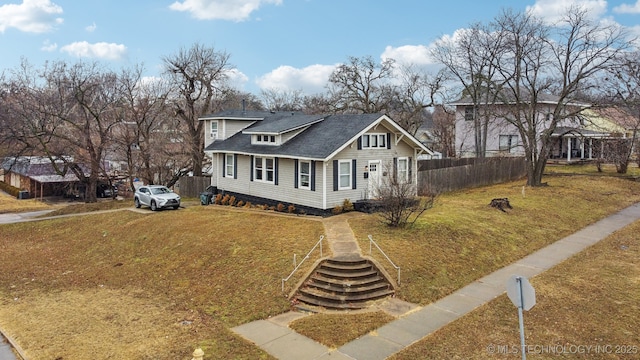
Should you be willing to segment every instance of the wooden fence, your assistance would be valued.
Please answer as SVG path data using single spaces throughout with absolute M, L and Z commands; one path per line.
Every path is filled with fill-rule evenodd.
M 211 177 L 205 176 L 195 177 L 197 176 L 190 176 L 186 177 L 182 177 L 178 182 L 176 187 L 176 191 L 180 194 L 181 197 L 199 197 L 200 193 L 204 191 L 207 187 L 211 185 Z
M 418 186 L 420 195 L 425 195 L 428 191 L 438 193 L 446 192 L 515 180 L 520 179 L 526 176 L 525 158 L 521 157 L 506 157 L 502 158 L 490 158 L 478 159 L 474 158 L 452 159 L 420 160 L 418 164 Z

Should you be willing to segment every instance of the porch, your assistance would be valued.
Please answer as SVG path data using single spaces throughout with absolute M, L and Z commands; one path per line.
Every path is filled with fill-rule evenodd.
M 587 161 L 601 158 L 604 151 L 604 145 L 607 139 L 612 137 L 609 133 L 600 132 L 582 129 L 559 127 L 554 132 L 552 136 L 552 144 L 549 159 L 561 161 L 568 163 L 574 163 L 580 161 Z

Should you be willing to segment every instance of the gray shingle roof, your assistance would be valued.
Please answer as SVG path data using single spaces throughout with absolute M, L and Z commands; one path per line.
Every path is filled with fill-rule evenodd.
M 259 133 L 264 134 L 280 134 L 313 124 L 315 122 L 320 121 L 326 116 L 320 115 L 288 115 L 284 114 L 282 115 L 273 115 L 268 118 L 271 120 L 261 122 L 247 129 L 243 130 L 244 133 L 248 133 L 255 134 Z
M 285 128 L 280 122 L 286 120 L 299 124 L 313 117 L 306 115 L 295 115 L 284 118 L 280 116 L 267 116 L 262 121 L 246 128 L 244 132 L 239 132 L 227 139 L 213 142 L 204 150 L 215 152 L 225 152 L 244 153 L 292 157 L 299 158 L 326 159 L 338 149 L 353 139 L 361 132 L 380 118 L 382 114 L 342 114 L 338 115 L 320 116 L 324 120 L 312 123 L 304 131 L 280 146 L 266 145 L 251 145 L 251 135 L 245 132 L 250 132 L 257 127 L 270 128 L 269 123 L 273 121 L 278 125 L 273 128 Z
M 246 110 L 246 111 L 234 109 L 235 110 L 226 110 L 211 114 L 209 114 L 199 117 L 199 120 L 216 119 L 245 119 L 248 121 L 253 121 L 256 119 L 261 119 L 268 116 L 277 115 L 291 115 L 293 112 L 277 112 L 257 110 Z

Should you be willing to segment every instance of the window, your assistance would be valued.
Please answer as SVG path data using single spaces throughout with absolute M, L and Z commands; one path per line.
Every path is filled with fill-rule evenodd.
M 500 135 L 499 138 L 499 151 L 504 152 L 511 152 L 514 147 L 516 147 L 518 140 L 518 136 L 516 135 Z
M 302 188 L 306 189 L 310 189 L 311 167 L 311 163 L 308 161 L 301 161 L 299 164 L 299 187 Z
M 267 144 L 275 144 L 276 142 L 276 136 L 274 135 L 256 135 L 255 140 L 256 143 Z
M 339 160 L 338 163 L 338 172 L 339 188 L 340 190 L 345 189 L 352 189 L 351 174 L 351 164 L 352 164 L 351 160 Z
M 210 124 L 210 135 L 213 140 L 217 139 L 218 137 L 218 122 L 216 121 L 211 121 Z
M 400 182 L 408 182 L 409 178 L 408 163 L 408 158 L 398 158 L 397 161 L 397 176 L 399 177 L 396 179 Z
M 361 137 L 361 144 L 363 149 L 370 148 L 387 148 L 386 138 L 387 140 L 387 134 L 366 134 Z
M 475 111 L 473 106 L 466 106 L 464 110 L 465 110 L 465 114 L 464 115 L 465 121 L 473 121 L 475 116 Z
M 257 181 L 261 181 L 265 182 L 274 183 L 275 175 L 274 158 L 268 158 L 255 156 L 254 161 L 254 179 Z
M 225 177 L 234 177 L 235 163 L 235 158 L 233 154 L 225 154 Z

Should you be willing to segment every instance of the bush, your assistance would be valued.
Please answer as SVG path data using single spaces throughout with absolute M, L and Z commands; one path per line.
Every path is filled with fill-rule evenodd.
M 0 181 L 0 190 L 4 191 L 10 195 L 15 196 L 13 197 L 18 197 L 19 194 L 21 190 L 20 189 L 10 185 L 10 184 L 5 183 L 7 182 Z
M 243 207 L 245 203 L 241 200 L 240 200 L 236 203 L 236 207 Z
M 247 201 L 244 206 L 246 208 L 250 208 L 252 207 L 252 203 L 249 201 Z
M 224 205 L 229 205 L 230 197 L 228 194 L 226 195 L 224 195 L 221 201 L 221 204 Z
M 276 210 L 279 212 L 284 212 L 285 210 L 285 205 L 281 203 L 278 203 L 276 207 Z
M 295 212 L 296 209 L 294 205 L 290 204 L 287 208 L 288 213 L 292 213 L 291 214 Z
M 343 211 L 346 212 L 352 211 L 354 210 L 354 206 L 352 202 L 348 199 L 344 199 L 342 207 Z
M 229 199 L 228 205 L 233 206 L 235 206 L 236 202 L 236 198 L 235 196 L 231 196 Z
M 217 194 L 214 201 L 215 204 L 220 205 L 222 202 L 222 194 Z
M 343 211 L 343 207 L 341 205 L 337 205 L 333 207 L 332 212 L 333 215 L 337 215 L 342 213 Z

